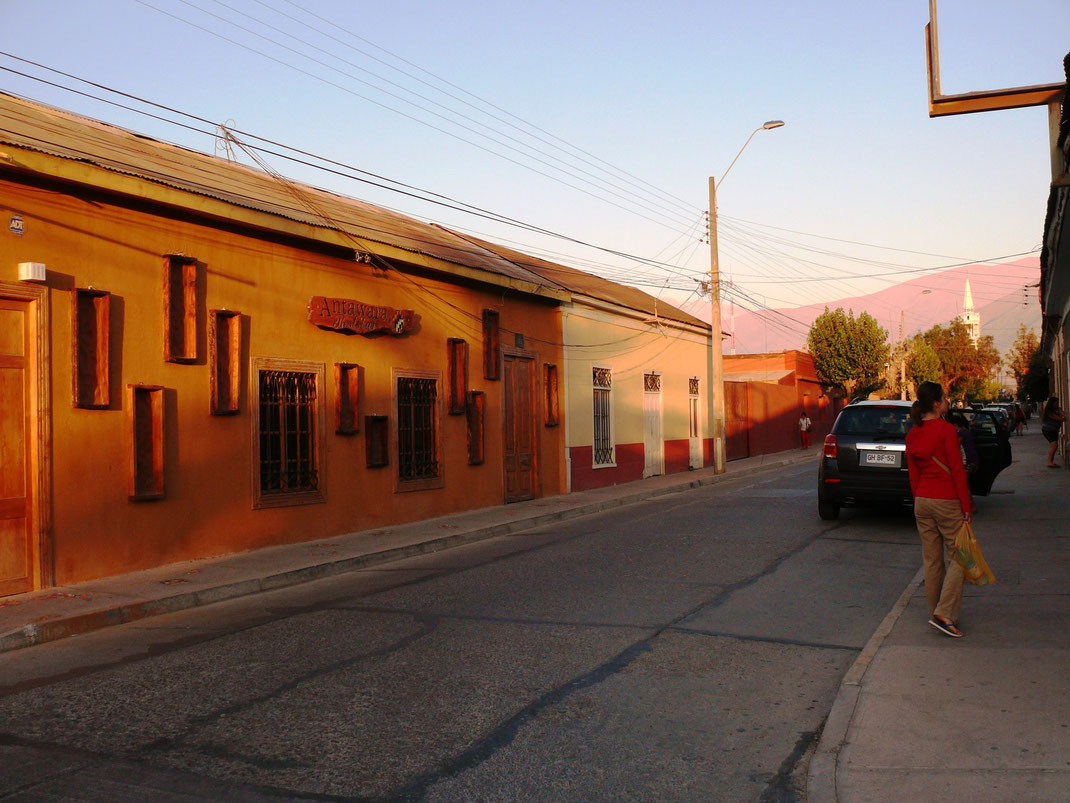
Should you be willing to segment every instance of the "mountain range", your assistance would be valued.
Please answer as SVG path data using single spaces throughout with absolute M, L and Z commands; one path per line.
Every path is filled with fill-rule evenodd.
M 908 338 L 937 324 L 946 325 L 963 312 L 968 279 L 974 308 L 980 315 L 981 335 L 991 335 L 1000 354 L 1005 354 L 1015 339 L 1019 325 L 1023 324 L 1039 334 L 1041 319 L 1038 295 L 1040 273 L 1039 260 L 1034 257 L 1011 262 L 996 264 L 971 264 L 934 273 L 925 273 L 871 294 L 838 298 L 822 303 L 754 311 L 745 309 L 727 300 L 722 302 L 722 329 L 726 334 L 723 352 L 740 354 L 772 352 L 790 349 L 805 349 L 809 326 L 826 308 L 852 310 L 856 316 L 867 311 L 888 333 L 890 342 L 899 341 L 901 319 L 903 324 L 903 335 Z M 682 305 L 683 310 L 709 321 L 708 301 Z

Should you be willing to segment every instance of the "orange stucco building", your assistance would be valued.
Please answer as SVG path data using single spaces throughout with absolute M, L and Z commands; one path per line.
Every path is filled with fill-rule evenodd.
M 557 414 L 557 366 L 563 365 L 560 306 L 569 294 L 549 281 L 443 230 L 370 205 L 6 95 L 0 95 L 0 213 L 5 226 L 0 232 L 0 595 L 151 567 L 176 561 L 328 536 L 565 491 L 565 436 Z
M 732 460 L 799 447 L 798 418 L 804 410 L 812 422 L 811 442 L 819 445 L 831 428 L 845 400 L 826 391 L 817 375 L 812 356 L 807 351 L 787 350 L 782 352 L 724 356 L 724 389 L 726 401 L 726 437 L 727 459 Z

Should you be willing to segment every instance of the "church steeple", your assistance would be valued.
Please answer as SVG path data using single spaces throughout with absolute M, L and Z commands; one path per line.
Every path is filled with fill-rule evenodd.
M 963 323 L 968 327 L 970 338 L 976 347 L 980 337 L 980 314 L 974 310 L 970 282 L 967 277 L 965 287 L 965 292 L 962 317 Z

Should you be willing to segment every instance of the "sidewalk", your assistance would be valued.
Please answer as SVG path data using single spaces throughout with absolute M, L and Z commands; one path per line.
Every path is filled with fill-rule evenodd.
M 155 569 L 0 598 L 0 652 L 17 649 L 135 620 L 292 585 L 424 553 L 428 553 L 558 521 L 596 513 L 619 506 L 789 465 L 813 462 L 816 478 L 817 445 L 807 450 L 793 450 L 728 462 L 725 473 L 717 476 L 711 468 L 651 478 L 627 484 L 465 512 L 414 523 L 218 557 L 178 563 Z
M 1036 424 L 1028 435 L 1010 438 L 1015 462 L 997 478 L 992 495 L 979 499 L 973 528 L 998 581 L 991 587 L 966 586 L 960 623 L 966 637 L 954 641 L 929 626 L 920 571 L 845 677 L 809 769 L 807 798 L 811 801 L 992 800 L 1066 800 L 1070 791 L 1070 544 L 1070 473 L 1046 468 L 1046 445 Z

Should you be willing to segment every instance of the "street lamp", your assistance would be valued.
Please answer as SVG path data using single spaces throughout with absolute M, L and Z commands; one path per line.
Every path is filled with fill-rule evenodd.
M 723 357 L 722 353 L 719 266 L 717 224 L 716 189 L 725 178 L 753 137 L 758 131 L 775 129 L 784 126 L 784 121 L 771 119 L 755 129 L 748 137 L 718 181 L 709 177 L 710 284 L 712 328 L 709 373 L 711 377 L 710 408 L 714 445 L 714 473 L 723 473 L 725 469 L 725 411 L 723 387 Z

